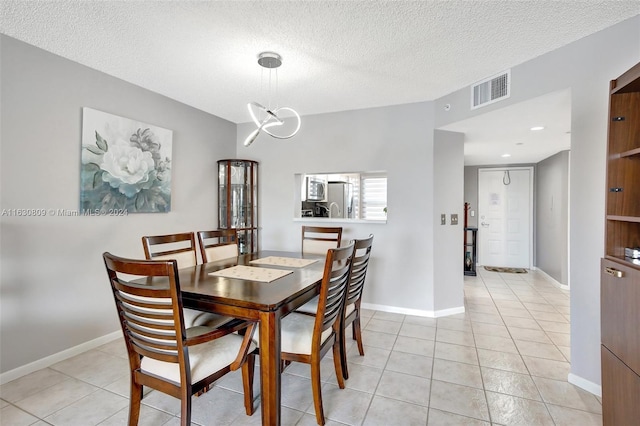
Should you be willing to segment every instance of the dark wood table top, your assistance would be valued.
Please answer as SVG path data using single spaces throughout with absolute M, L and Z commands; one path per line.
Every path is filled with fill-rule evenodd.
M 277 310 L 317 285 L 321 281 L 324 268 L 324 256 L 314 255 L 303 255 L 298 252 L 268 251 L 261 251 L 256 253 L 243 255 L 234 258 L 198 265 L 192 268 L 184 268 L 179 271 L 179 276 L 182 296 L 186 306 L 193 305 L 187 301 L 199 300 L 220 305 L 243 308 L 267 312 Z M 294 272 L 270 282 L 266 282 L 229 278 L 210 275 L 210 273 L 237 265 L 247 265 L 265 268 L 286 269 Z M 267 265 L 252 265 L 250 261 L 269 256 L 312 259 L 317 261 L 305 267 L 295 268 Z

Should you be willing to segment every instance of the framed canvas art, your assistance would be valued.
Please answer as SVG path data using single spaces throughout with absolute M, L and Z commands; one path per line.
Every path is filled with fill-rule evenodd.
M 172 131 L 167 129 L 85 107 L 83 108 L 80 207 L 82 211 L 104 211 L 123 210 L 129 213 L 148 213 L 169 212 L 171 207 L 171 181 Z

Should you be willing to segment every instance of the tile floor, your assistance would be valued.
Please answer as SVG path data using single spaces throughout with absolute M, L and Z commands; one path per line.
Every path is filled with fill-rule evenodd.
M 350 378 L 342 391 L 337 387 L 331 358 L 324 358 L 322 366 L 324 408 L 327 425 L 602 425 L 600 399 L 568 383 L 569 361 L 569 294 L 551 284 L 534 271 L 524 274 L 489 273 L 483 270 L 478 277 L 465 277 L 465 295 L 466 313 L 435 319 L 374 311 L 363 312 L 363 335 L 366 355 L 361 358 L 352 342 L 349 349 Z M 128 405 L 127 361 L 122 340 L 110 343 L 1 386 L 1 423 L 8 426 L 35 425 L 126 425 Z M 250 418 L 244 414 L 240 374 L 236 371 L 220 380 L 211 391 L 194 400 L 192 420 L 196 425 L 260 425 L 260 410 Z M 308 366 L 294 363 L 283 373 L 282 425 L 314 425 L 315 421 Z M 179 405 L 176 400 L 151 390 L 143 400 L 140 425 L 179 425 Z

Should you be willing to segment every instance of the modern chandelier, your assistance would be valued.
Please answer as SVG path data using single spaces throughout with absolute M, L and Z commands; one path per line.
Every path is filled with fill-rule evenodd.
M 258 55 L 258 64 L 269 71 L 268 80 L 268 102 L 266 107 L 257 102 L 251 102 L 247 104 L 250 115 L 257 128 L 249 134 L 244 142 L 244 146 L 250 146 L 262 131 L 277 139 L 287 139 L 292 137 L 299 131 L 301 122 L 299 114 L 293 109 L 289 107 L 279 107 L 276 99 L 273 106 L 271 105 L 272 91 L 272 78 L 274 74 L 275 96 L 273 97 L 277 99 L 278 81 L 277 69 L 282 63 L 282 59 L 279 54 L 272 52 L 263 52 Z M 285 127 L 296 127 L 290 134 L 279 134 L 272 131 L 286 123 L 295 121 L 294 125 Z

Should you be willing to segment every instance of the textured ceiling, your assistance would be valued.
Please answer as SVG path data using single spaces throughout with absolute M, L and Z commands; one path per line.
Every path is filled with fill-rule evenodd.
M 294 107 L 301 115 L 432 100 L 612 25 L 640 13 L 640 1 L 326 1 L 60 1 L 42 2 L 1 0 L 0 32 L 236 123 L 250 121 L 246 108 L 247 101 L 267 102 L 256 57 L 260 51 L 275 51 L 283 55 L 283 64 L 279 71 L 279 104 Z

